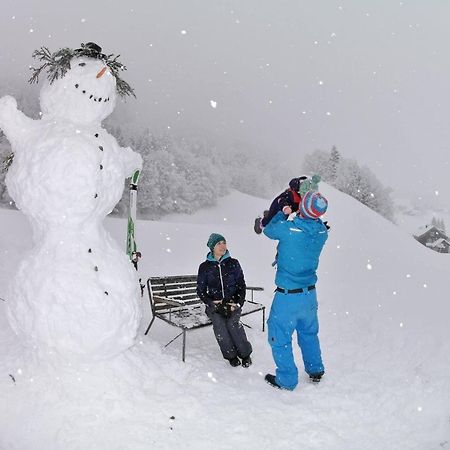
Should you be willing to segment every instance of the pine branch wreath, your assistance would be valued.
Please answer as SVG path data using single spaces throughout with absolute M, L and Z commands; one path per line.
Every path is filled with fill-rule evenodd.
M 70 63 L 73 58 L 83 56 L 101 60 L 107 65 L 111 73 L 116 78 L 116 89 L 118 94 L 123 97 L 130 96 L 136 97 L 134 90 L 129 84 L 120 77 L 120 71 L 126 70 L 126 67 L 118 61 L 119 55 L 115 56 L 112 54 L 107 55 L 101 52 L 101 47 L 94 43 L 90 42 L 85 44 L 81 44 L 81 48 L 76 49 L 62 48 L 52 54 L 47 47 L 43 47 L 33 52 L 33 57 L 42 63 L 38 68 L 31 67 L 33 73 L 29 81 L 31 83 L 37 83 L 40 75 L 42 71 L 46 70 L 48 79 L 51 85 L 56 80 L 64 77 L 67 72 L 71 67 Z

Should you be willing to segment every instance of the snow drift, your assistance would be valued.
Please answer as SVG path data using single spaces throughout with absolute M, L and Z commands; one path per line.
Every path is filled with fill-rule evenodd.
M 149 319 L 148 297 L 142 299 L 143 319 L 137 344 L 123 355 L 92 365 L 61 364 L 55 359 L 44 364 L 23 353 L 4 318 L 5 303 L 0 301 L 0 396 L 0 448 L 9 450 L 48 449 L 174 449 L 238 448 L 365 449 L 437 449 L 450 447 L 450 346 L 449 307 L 446 295 L 450 286 L 448 256 L 429 251 L 403 231 L 352 199 L 323 184 L 321 191 L 330 200 L 327 215 L 331 228 L 328 241 L 322 253 L 318 285 L 320 336 L 326 374 L 319 386 L 309 383 L 306 373 L 293 393 L 277 391 L 263 382 L 264 375 L 274 370 L 266 335 L 260 331 L 259 317 L 249 318 L 248 336 L 254 347 L 254 364 L 248 369 L 231 367 L 222 360 L 211 330 L 207 328 L 188 333 L 186 364 L 181 363 L 179 342 L 163 347 L 178 331 L 162 323 L 156 323 L 148 336 L 142 336 Z M 270 307 L 274 275 L 271 265 L 275 251 L 274 243 L 252 232 L 253 219 L 269 202 L 234 192 L 222 200 L 216 208 L 201 211 L 193 216 L 172 215 L 159 222 L 138 222 L 137 235 L 143 257 L 139 272 L 143 279 L 150 275 L 195 273 L 207 252 L 206 241 L 210 232 L 219 232 L 227 238 L 231 254 L 241 261 L 248 285 L 262 285 L 266 292 L 258 299 Z M 0 212 L 3 232 L 0 236 L 0 277 L 4 287 L 16 270 L 20 254 L 31 246 L 29 230 L 21 213 L 4 210 Z M 124 243 L 126 226 L 124 220 L 108 219 L 107 228 L 120 243 Z

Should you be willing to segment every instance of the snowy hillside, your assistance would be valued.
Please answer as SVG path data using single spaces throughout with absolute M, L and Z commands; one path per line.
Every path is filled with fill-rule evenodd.
M 326 374 L 319 386 L 311 384 L 304 373 L 295 392 L 277 391 L 263 382 L 264 375 L 274 370 L 271 354 L 257 313 L 244 321 L 253 327 L 247 334 L 254 347 L 254 365 L 247 369 L 231 367 L 222 359 L 210 327 L 188 333 L 186 364 L 180 361 L 181 344 L 177 341 L 164 349 L 165 344 L 177 334 L 177 330 L 157 321 L 147 337 L 142 334 L 149 322 L 148 295 L 143 300 L 144 317 L 136 346 L 119 357 L 91 366 L 74 366 L 68 363 L 56 368 L 56 360 L 44 365 L 20 356 L 20 347 L 8 326 L 5 316 L 5 302 L 0 301 L 0 444 L 2 450 L 131 449 L 288 449 L 324 450 L 435 449 L 450 448 L 450 307 L 448 303 L 450 256 L 431 252 L 419 244 L 407 233 L 342 193 L 323 185 L 321 191 L 330 200 L 327 218 L 332 228 L 320 262 L 318 288 L 320 335 Z M 171 215 L 158 222 L 138 221 L 137 237 L 143 256 L 140 267 L 142 280 L 154 275 L 195 273 L 207 252 L 206 242 L 210 232 L 219 232 L 227 238 L 231 255 L 240 260 L 248 285 L 264 286 L 265 292 L 258 299 L 270 307 L 275 270 L 270 266 L 275 253 L 275 243 L 253 232 L 253 219 L 269 202 L 233 192 L 216 207 L 193 215 Z M 0 236 L 0 297 L 7 301 L 6 286 L 24 253 L 31 247 L 30 231 L 23 214 L 10 210 L 0 210 L 2 229 Z M 107 229 L 124 247 L 126 223 L 123 219 L 107 219 Z

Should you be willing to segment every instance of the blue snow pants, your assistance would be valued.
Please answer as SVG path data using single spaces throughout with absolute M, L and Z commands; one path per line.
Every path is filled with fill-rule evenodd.
M 318 336 L 319 326 L 317 312 L 318 307 L 316 289 L 295 294 L 275 293 L 268 321 L 268 340 L 271 347 L 274 361 L 276 365 L 276 381 L 281 387 L 292 390 L 298 385 L 298 371 L 294 361 L 292 345 L 292 335 L 296 330 L 298 344 L 301 350 L 305 372 L 309 374 L 324 372 Z

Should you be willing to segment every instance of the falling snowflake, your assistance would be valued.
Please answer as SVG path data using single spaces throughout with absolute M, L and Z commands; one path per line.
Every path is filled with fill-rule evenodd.
M 210 100 L 210 103 L 211 107 L 215 109 L 217 106 L 217 102 L 213 100 Z

